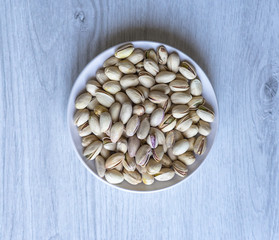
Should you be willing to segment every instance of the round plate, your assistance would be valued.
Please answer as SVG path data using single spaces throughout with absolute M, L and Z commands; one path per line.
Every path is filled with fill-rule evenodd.
M 78 77 L 72 89 L 69 99 L 67 113 L 67 118 L 68 126 L 73 146 L 80 160 L 83 164 L 93 175 L 104 183 L 116 188 L 134 192 L 153 192 L 168 188 L 169 188 L 188 179 L 200 166 L 206 158 L 213 144 L 218 126 L 218 106 L 216 96 L 209 80 L 199 65 L 188 56 L 186 54 L 175 48 L 162 43 L 147 41 L 134 41 L 133 44 L 135 48 L 148 49 L 157 49 L 157 46 L 164 45 L 169 53 L 174 51 L 178 53 L 181 60 L 187 60 L 195 67 L 198 77 L 201 81 L 203 86 L 203 95 L 209 105 L 210 104 L 215 113 L 215 121 L 211 125 L 212 130 L 210 134 L 207 138 L 207 148 L 205 153 L 201 156 L 197 156 L 195 163 L 188 167 L 188 175 L 186 178 L 182 178 L 176 175 L 171 181 L 161 182 L 155 180 L 153 184 L 148 186 L 142 183 L 135 186 L 124 181 L 120 184 L 114 185 L 109 184 L 106 180 L 99 177 L 96 172 L 94 161 L 87 160 L 83 155 L 83 148 L 81 144 L 81 140 L 76 127 L 73 122 L 73 117 L 76 110 L 75 107 L 75 100 L 77 96 L 85 90 L 86 82 L 92 77 L 94 77 L 97 70 L 102 67 L 103 62 L 108 58 L 113 55 L 116 49 L 126 43 L 121 43 L 106 50 L 93 59 L 83 70 Z

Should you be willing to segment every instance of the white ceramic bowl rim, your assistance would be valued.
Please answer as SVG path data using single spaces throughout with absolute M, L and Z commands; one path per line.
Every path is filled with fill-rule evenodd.
M 73 123 L 73 116 L 75 111 L 74 102 L 76 98 L 85 88 L 85 84 L 89 78 L 95 76 L 96 71 L 101 67 L 105 59 L 113 55 L 116 49 L 125 43 L 118 44 L 109 48 L 101 53 L 91 60 L 78 76 L 72 88 L 69 99 L 67 111 L 67 122 L 71 140 L 75 150 L 80 160 L 87 169 L 98 179 L 109 186 L 119 189 L 130 192 L 142 193 L 157 192 L 176 186 L 187 179 L 194 174 L 197 170 L 204 162 L 212 147 L 217 133 L 219 117 L 217 100 L 212 86 L 209 80 L 203 71 L 195 61 L 179 50 L 166 44 L 157 42 L 147 41 L 131 41 L 135 47 L 136 48 L 148 49 L 152 48 L 154 49 L 163 44 L 167 49 L 169 53 L 174 51 L 178 53 L 181 60 L 187 60 L 195 67 L 199 78 L 202 82 L 203 86 L 203 95 L 208 103 L 211 105 L 215 113 L 215 121 L 211 125 L 212 130 L 210 135 L 208 137 L 208 146 L 204 155 L 198 156 L 196 161 L 193 165 L 189 166 L 189 175 L 185 178 L 176 177 L 170 181 L 166 182 L 161 182 L 155 181 L 154 184 L 147 186 L 142 183 L 138 185 L 134 186 L 124 182 L 118 185 L 113 185 L 109 183 L 104 179 L 100 178 L 94 171 L 94 166 L 93 161 L 88 161 L 83 157 L 82 152 L 81 140 L 77 132 L 76 126 Z

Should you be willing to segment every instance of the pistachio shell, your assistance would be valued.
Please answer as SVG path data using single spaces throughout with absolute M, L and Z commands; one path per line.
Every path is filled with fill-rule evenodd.
M 82 137 L 90 135 L 92 132 L 88 122 L 85 122 L 85 123 L 78 127 L 78 131 L 80 136 Z
M 106 159 L 111 155 L 110 151 L 104 148 L 104 145 L 100 153 L 100 155 L 105 159 Z
M 126 89 L 130 87 L 134 87 L 138 85 L 139 83 L 138 76 L 134 74 L 127 74 L 129 75 L 125 75 L 121 78 L 120 83 L 121 87 L 124 89 Z
M 117 92 L 121 91 L 121 87 L 119 82 L 115 81 L 107 81 L 105 84 L 104 82 L 103 89 L 106 91 L 112 94 L 116 94 Z
M 174 52 L 170 54 L 167 60 L 167 66 L 169 70 L 175 73 L 179 72 L 178 71 L 178 68 L 180 63 L 180 59 L 177 53 Z
M 92 95 L 89 93 L 84 93 L 80 95 L 76 98 L 75 105 L 75 107 L 78 109 L 83 109 L 87 107 L 87 106 L 90 102 L 92 98 Z
M 198 131 L 201 135 L 206 136 L 208 136 L 209 135 L 211 131 L 211 127 L 209 123 L 202 120 L 200 120 L 198 126 Z
M 206 148 L 207 141 L 206 137 L 201 135 L 201 136 L 198 137 L 195 142 L 194 147 L 194 152 L 199 155 L 201 155 L 205 152 Z
M 127 151 L 128 146 L 127 141 L 126 139 L 120 138 L 117 143 L 116 146 L 117 151 L 120 152 L 124 153 L 124 155 Z
M 128 153 L 126 153 L 125 158 L 122 162 L 124 168 L 128 171 L 135 171 L 136 167 L 136 163 L 134 157 L 130 157 Z
M 122 104 L 125 102 L 129 101 L 130 100 L 128 96 L 124 93 L 123 92 L 119 92 L 115 94 L 115 100 Z
M 188 150 L 189 146 L 189 144 L 188 140 L 184 139 L 178 141 L 174 144 L 173 149 L 173 154 L 177 156 L 178 155 L 180 155 L 184 153 Z
M 169 97 L 165 102 L 162 102 L 158 104 L 158 105 L 164 109 L 165 113 L 166 113 L 170 110 L 171 106 L 171 101 Z
M 75 113 L 74 118 L 74 124 L 78 127 L 80 126 L 89 120 L 89 113 L 88 109 L 83 109 L 79 110 Z
M 96 77 L 97 81 L 101 84 L 103 84 L 110 79 L 106 76 L 106 75 L 104 71 L 104 69 L 100 68 L 102 69 L 98 69 L 96 73 Z
M 188 114 L 189 112 L 189 107 L 186 105 L 175 105 L 172 110 L 172 113 L 173 117 L 177 118 L 181 118 Z
M 92 142 L 91 144 L 84 149 L 83 155 L 89 160 L 93 160 L 98 156 L 101 151 L 102 147 L 102 142 L 97 140 L 97 141 Z
M 92 98 L 92 99 L 88 105 L 87 106 L 88 109 L 90 110 L 94 110 L 94 109 L 98 104 L 99 106 L 99 103 L 96 98 Z
M 156 54 L 154 50 L 152 49 L 148 49 L 150 50 L 146 50 L 145 53 L 145 57 L 148 59 L 150 59 L 157 63 L 158 63 L 157 55 Z
M 124 130 L 124 126 L 122 122 L 117 122 L 113 124 L 111 128 L 110 137 L 111 135 L 111 141 L 114 143 L 116 143 L 120 138 L 121 137 Z
M 137 152 L 139 148 L 141 143 L 139 139 L 138 139 L 136 135 L 133 136 L 128 138 L 128 153 L 130 157 L 135 157 L 136 153 Z
M 169 148 L 168 150 L 167 148 L 167 153 L 169 158 L 173 161 L 177 159 L 177 156 L 173 154 L 173 148 Z
M 174 139 L 176 143 L 178 141 L 184 139 L 184 137 L 182 133 L 182 132 L 179 131 L 175 129 L 174 131 L 173 129 L 174 135 Z
M 139 165 L 136 165 L 136 168 L 139 173 L 144 174 L 142 173 L 147 173 L 147 171 L 146 167 L 143 167 Z
M 184 133 L 183 131 L 183 135 L 187 138 L 190 138 L 196 136 L 198 132 L 198 126 L 194 125 L 191 125 Z
M 144 69 L 148 72 L 152 74 L 153 76 L 157 76 L 155 75 L 159 72 L 159 68 L 157 64 L 157 63 L 150 59 L 145 59 L 144 62 Z
M 96 135 L 100 135 L 101 133 L 101 128 L 100 126 L 98 117 L 94 114 L 92 114 L 89 119 L 89 125 L 92 132 Z
M 193 97 L 188 103 L 188 105 L 190 109 L 194 109 L 198 107 L 200 105 L 204 104 L 204 98 L 201 96 L 195 96 L 197 97 Z
M 122 107 L 120 113 L 120 118 L 123 124 L 126 124 L 131 117 L 132 115 L 132 105 L 130 101 L 126 102 L 125 101 L 122 105 Z
M 159 145 L 163 145 L 165 142 L 165 136 L 163 132 L 157 128 L 152 128 L 154 127 L 150 128 L 150 134 L 154 134 L 155 135 Z
M 163 146 L 158 146 L 157 148 L 153 149 L 153 156 L 154 160 L 158 162 L 161 161 L 162 158 L 164 154 Z
M 185 80 L 181 80 L 180 79 L 172 81 L 169 85 L 170 89 L 174 92 L 183 92 L 189 89 L 189 85 L 187 81 Z
M 103 64 L 103 66 L 104 68 L 110 66 L 112 66 L 118 64 L 120 60 L 114 56 L 112 56 L 106 60 L 105 61 Z
M 162 168 L 159 173 L 158 172 L 155 176 L 155 179 L 158 181 L 166 181 L 170 180 L 174 177 L 175 173 L 172 169 L 168 168 Z
M 163 121 L 164 117 L 164 110 L 161 108 L 157 108 L 151 115 L 150 120 L 150 124 L 152 127 L 156 127 L 157 126 Z
M 153 184 L 154 180 L 154 176 L 151 175 L 147 173 L 142 173 L 142 180 L 145 185 L 149 185 Z
M 148 98 L 149 93 L 149 89 L 143 86 L 138 86 L 137 89 L 141 91 L 144 97 L 144 99 Z
M 146 166 L 147 170 L 147 173 L 151 175 L 153 175 L 159 173 L 159 171 L 160 171 L 162 167 L 162 163 L 160 163 L 151 158 Z
M 196 112 L 199 117 L 203 120 L 207 122 L 213 122 L 214 120 L 214 113 L 209 109 L 204 106 L 199 106 Z
M 123 60 L 118 63 L 118 67 L 121 72 L 125 74 L 129 74 L 136 73 L 136 67 L 128 60 Z
M 145 113 L 147 114 L 151 114 L 156 108 L 156 104 L 148 100 L 145 100 L 143 103 L 143 105 L 145 109 Z
M 110 138 L 108 137 L 104 137 L 103 140 L 103 145 L 105 149 L 111 151 L 115 151 L 116 149 L 116 143 L 112 142 Z
M 200 119 L 201 118 L 197 115 L 196 111 L 192 110 L 190 111 L 189 112 L 189 117 L 192 119 L 193 123 L 198 123 Z
M 187 176 L 188 170 L 186 165 L 180 161 L 177 160 L 173 162 L 173 168 L 176 174 L 180 176 L 180 177 L 184 177 Z
M 108 112 L 108 109 L 102 105 L 99 104 L 95 106 L 93 110 L 94 111 L 94 115 L 95 114 L 99 117 L 102 113 L 107 112 Z
M 136 171 L 127 171 L 125 168 L 123 174 L 125 180 L 129 183 L 133 185 L 136 185 L 142 182 L 142 178 L 140 174 Z
M 135 49 L 133 52 L 127 59 L 134 64 L 136 64 L 140 62 L 144 59 L 144 52 L 140 49 Z
M 106 161 L 105 164 L 106 169 L 110 169 L 114 168 L 119 164 L 125 159 L 125 155 L 122 153 L 116 153 L 112 154 Z
M 115 57 L 120 58 L 118 59 L 123 59 L 128 57 L 133 53 L 134 49 L 134 48 L 133 44 L 129 43 L 130 44 L 126 44 L 122 46 L 121 46 L 117 49 L 115 53 Z
M 187 115 L 185 116 L 179 120 L 178 121 L 176 125 L 176 129 L 181 132 L 185 132 L 192 124 L 192 119 L 188 116 L 190 115 Z
M 176 77 L 175 73 L 174 73 L 170 71 L 163 71 L 159 72 L 156 76 L 155 79 L 157 83 L 168 83 L 174 80 Z
M 108 66 L 110 67 L 106 67 L 104 71 L 107 77 L 111 80 L 119 81 L 120 80 L 122 76 L 122 72 L 120 71 L 118 67 L 114 66 Z
M 103 157 L 99 155 L 99 157 L 98 155 L 95 159 L 95 164 L 97 173 L 100 177 L 104 177 L 106 169 L 105 166 L 105 161 Z
M 150 101 L 157 104 L 157 103 L 161 103 L 166 101 L 168 100 L 168 96 L 160 91 L 150 91 L 149 96 L 148 96 Z
M 139 104 L 145 100 L 145 98 L 141 90 L 140 90 L 136 88 L 128 88 L 127 90 L 126 88 L 126 93 L 129 97 L 131 101 L 135 104 Z
M 159 84 L 157 84 L 150 88 L 152 89 L 149 90 L 154 91 L 160 91 L 164 93 L 164 94 L 168 94 L 170 93 L 170 89 L 168 85 L 163 83 Z
M 145 139 L 148 135 L 150 128 L 150 124 L 148 119 L 146 118 L 144 118 L 141 122 L 139 128 L 137 132 L 137 137 L 140 139 Z
M 96 93 L 96 97 L 99 103 L 104 106 L 106 107 L 110 107 L 115 101 L 113 96 L 107 92 L 106 92 L 102 90 L 97 90 Z
M 151 148 L 149 145 L 142 145 L 138 150 L 135 157 L 136 163 L 141 166 L 144 167 L 146 166 L 152 153 Z
M 152 149 L 156 148 L 158 145 L 158 140 L 156 135 L 154 131 L 152 134 L 151 132 L 148 136 L 146 141 Z
M 196 159 L 194 153 L 190 151 L 188 151 L 184 153 L 183 154 L 178 156 L 178 159 L 182 162 L 187 165 L 192 165 L 194 163 Z
M 121 104 L 118 102 L 116 102 L 112 104 L 109 110 L 109 112 L 111 116 L 113 122 L 117 122 L 118 121 L 121 108 Z
M 170 131 L 174 128 L 176 124 L 176 120 L 171 114 L 167 114 L 167 116 L 166 114 L 161 124 L 159 126 L 159 130 L 160 128 L 163 132 L 167 132 Z
M 190 86 L 190 91 L 193 96 L 198 96 L 202 94 L 202 84 L 200 80 L 199 79 L 195 79 L 191 81 Z
M 133 114 L 135 114 L 139 116 L 141 116 L 145 113 L 145 109 L 144 106 L 140 105 L 135 105 L 133 108 Z
M 168 168 L 172 166 L 172 160 L 165 154 L 164 154 L 161 161 L 163 167 L 167 167 Z
M 107 132 L 110 128 L 112 124 L 112 120 L 110 114 L 108 112 L 105 112 L 101 113 L 99 122 L 100 124 L 101 133 L 102 132 Z
M 92 143 L 94 141 L 99 139 L 94 135 L 87 135 L 89 136 L 82 137 L 82 146 L 85 147 L 86 147 Z
M 123 174 L 118 171 L 114 169 L 112 170 L 106 171 L 105 176 L 106 180 L 110 183 L 113 184 L 117 184 L 121 183 L 124 179 Z
M 165 47 L 163 46 L 159 46 L 157 50 L 157 57 L 159 64 L 166 64 L 167 62 L 168 57 L 168 53 Z
M 182 75 L 188 79 L 191 79 L 189 80 L 196 78 L 197 75 L 195 69 L 189 62 L 185 61 L 183 61 L 179 67 L 179 71 Z
M 167 148 L 169 148 L 173 147 L 173 146 L 175 142 L 175 138 L 174 135 L 175 137 L 174 131 L 169 131 L 166 136 L 166 141 L 165 143 Z
M 176 92 L 171 95 L 171 100 L 173 104 L 187 104 L 192 98 L 191 94 L 189 94 L 186 92 Z
M 126 127 L 126 135 L 129 136 L 133 136 L 137 131 L 140 125 L 140 120 L 138 116 L 137 115 L 133 115 L 128 121 Z
M 86 89 L 92 96 L 96 96 L 96 90 L 100 89 L 101 87 L 100 83 L 98 81 L 94 80 L 89 80 L 86 85 Z
M 142 86 L 143 85 L 145 87 L 149 88 L 153 86 L 155 84 L 155 80 L 153 76 L 153 75 L 148 72 L 144 71 L 141 71 L 138 73 L 139 77 L 138 79 Z
M 188 151 L 194 151 L 194 144 L 196 139 L 193 137 L 188 139 L 189 143 L 189 146 Z

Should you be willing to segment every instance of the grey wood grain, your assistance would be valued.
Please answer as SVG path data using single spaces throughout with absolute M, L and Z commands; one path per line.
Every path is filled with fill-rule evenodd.
M 279 96 L 278 92 L 279 74 L 279 4 L 277 0 L 265 1 L 158 1 L 85 1 L 36 1 L 2 0 L 0 6 L 0 122 L 0 170 L 0 239 L 186 239 L 279 239 L 279 137 Z M 108 47 L 124 41 L 143 39 L 164 42 L 180 49 L 196 60 L 209 76 L 219 100 L 220 120 L 219 133 L 214 146 L 206 162 L 192 178 L 177 187 L 160 193 L 139 195 L 115 190 L 99 182 L 81 165 L 72 148 L 66 126 L 66 106 L 71 87 L 79 73 L 92 58 Z

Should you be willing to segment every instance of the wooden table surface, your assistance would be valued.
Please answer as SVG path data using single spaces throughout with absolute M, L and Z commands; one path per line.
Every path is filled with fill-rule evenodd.
M 203 239 L 279 239 L 279 90 L 279 4 L 278 0 L 266 1 L 217 1 L 165 1 L 161 0 L 149 1 L 99 1 L 79 0 L 39 1 L 1 0 L 0 7 L 0 168 L 0 239 L 48 240 L 65 239 Z M 134 194 L 116 190 L 103 184 L 90 174 L 80 162 L 71 145 L 66 122 L 66 106 L 73 83 L 80 72 L 92 58 L 110 46 L 128 40 L 151 40 L 163 42 L 182 50 L 199 63 L 211 80 L 219 102 L 220 118 L 219 132 L 214 146 L 205 163 L 193 177 L 173 189 L 153 194 Z

